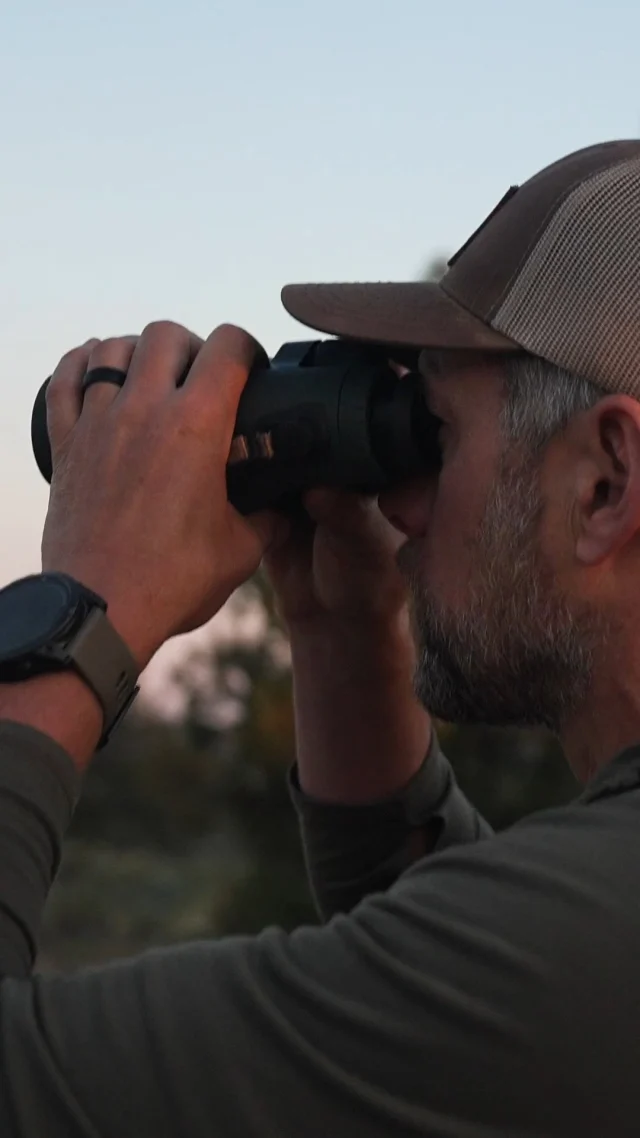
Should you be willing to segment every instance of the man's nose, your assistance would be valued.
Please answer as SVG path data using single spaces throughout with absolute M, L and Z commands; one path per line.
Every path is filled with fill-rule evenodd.
M 416 538 L 424 535 L 430 516 L 434 493 L 433 479 L 417 478 L 384 491 L 379 495 L 378 504 L 382 513 L 393 526 L 409 538 Z

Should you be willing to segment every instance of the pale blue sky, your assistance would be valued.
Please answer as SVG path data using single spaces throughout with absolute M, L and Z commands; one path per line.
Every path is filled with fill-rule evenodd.
M 519 4 L 502 0 L 354 0 L 235 2 L 117 0 L 102 5 L 86 0 L 14 0 L 0 11 L 0 129 L 2 164 L 0 191 L 0 476 L 0 584 L 39 568 L 39 547 L 48 493 L 32 458 L 29 434 L 31 407 L 39 385 L 66 350 L 89 337 L 137 332 L 152 318 L 175 318 L 204 335 L 225 319 L 245 325 L 273 353 L 284 340 L 308 336 L 280 308 L 280 286 L 293 280 L 412 279 L 432 252 L 456 249 L 509 187 L 565 153 L 601 140 L 636 136 L 640 128 L 640 91 L 637 79 L 640 7 L 636 0 L 539 0 Z

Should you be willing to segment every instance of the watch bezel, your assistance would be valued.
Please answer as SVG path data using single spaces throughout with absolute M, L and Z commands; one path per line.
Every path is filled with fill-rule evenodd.
M 58 662 L 62 665 L 67 662 L 66 648 L 88 613 L 90 606 L 79 584 L 63 573 L 40 573 L 19 579 L 0 590 L 0 680 L 3 668 L 25 661 L 25 668 L 31 674 L 37 674 L 40 670 L 37 665 L 37 655 L 45 665 L 45 661 Z M 29 604 L 28 591 L 42 588 L 43 584 L 57 592 L 59 597 L 59 607 L 49 624 L 34 630 L 33 635 L 14 649 L 4 649 L 2 642 L 2 605 L 9 603 Z M 31 658 L 28 665 L 25 657 Z
M 28 680 L 45 674 L 74 670 L 91 689 L 101 705 L 103 714 L 103 730 L 97 749 L 104 747 L 141 690 L 137 682 L 140 669 L 128 646 L 107 618 L 107 601 L 72 576 L 58 572 L 43 572 L 19 580 L 0 590 L 0 631 L 2 624 L 2 605 L 16 593 L 21 594 L 20 603 L 25 604 L 25 586 L 54 585 L 59 594 L 60 604 L 58 614 L 54 613 L 51 623 L 29 639 L 25 638 L 16 650 L 3 652 L 0 641 L 0 683 L 8 684 Z M 24 624 L 29 631 L 28 611 Z

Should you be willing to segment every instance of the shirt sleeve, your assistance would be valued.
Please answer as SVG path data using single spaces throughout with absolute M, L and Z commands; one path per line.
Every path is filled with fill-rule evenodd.
M 271 927 L 257 937 L 237 937 L 162 950 L 68 976 L 8 978 L 0 986 L 0 1120 L 3 1138 L 179 1138 L 328 1138 L 568 1138 L 626 1138 L 637 1132 L 638 1030 L 640 929 L 628 904 L 629 882 L 620 871 L 637 849 L 637 810 L 624 840 L 603 809 L 590 830 L 587 810 L 513 828 L 511 832 L 424 858 L 389 889 L 318 927 L 303 927 L 290 934 Z
M 55 871 L 61 831 L 78 786 L 62 752 L 40 732 L 0 723 L 0 833 L 2 837 L 2 951 L 7 967 L 0 983 L 0 1132 L 4 1138 L 213 1138 L 353 1138 L 417 1138 L 603 1138 L 637 1134 L 637 1101 L 640 922 L 628 898 L 637 896 L 638 794 L 543 813 L 486 842 L 469 840 L 423 858 L 388 887 L 317 927 L 303 927 L 290 934 L 272 927 L 257 937 L 234 937 L 164 949 L 67 976 L 27 975 L 46 886 Z M 14 816 L 11 832 L 2 822 Z
M 298 816 L 308 877 L 317 911 L 324 920 L 338 912 L 348 912 L 367 895 L 386 890 L 420 857 L 493 836 L 494 831 L 465 796 L 456 781 L 452 767 L 443 752 L 434 728 L 428 753 L 421 767 L 407 786 L 394 796 L 371 804 L 353 806 L 321 802 L 303 793 L 300 787 L 296 764 L 289 773 L 289 791 Z
M 28 976 L 35 962 L 44 905 L 60 863 L 63 836 L 70 822 L 80 791 L 80 776 L 70 756 L 51 738 L 29 726 L 9 721 L 0 721 L 0 976 Z

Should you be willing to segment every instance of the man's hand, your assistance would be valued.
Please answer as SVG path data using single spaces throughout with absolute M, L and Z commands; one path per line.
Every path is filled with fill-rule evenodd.
M 337 622 L 351 624 L 393 620 L 405 606 L 407 598 L 406 584 L 396 563 L 396 552 L 405 539 L 382 515 L 375 500 L 353 493 L 330 489 L 320 489 L 308 492 L 303 500 L 310 520 L 296 523 L 287 539 L 266 555 L 265 565 L 276 594 L 282 618 L 291 631 L 310 625 L 315 627 Z
M 222 325 L 204 342 L 177 324 L 160 322 L 149 325 L 140 336 L 90 342 L 62 357 L 47 390 L 47 419 L 54 464 L 50 500 L 42 541 L 42 570 L 66 572 L 105 598 L 111 620 L 143 668 L 167 638 L 202 626 L 220 609 L 232 592 L 257 570 L 266 551 L 288 526 L 276 513 L 262 513 L 245 520 L 227 501 L 226 468 L 240 397 L 260 346 L 247 333 L 233 326 Z M 87 371 L 103 365 L 128 372 L 123 388 L 104 382 L 89 387 L 83 399 L 81 383 Z M 178 389 L 175 383 L 191 364 L 185 384 Z
M 366 803 L 401 790 L 423 763 L 431 740 L 431 719 L 414 697 L 412 682 L 417 655 L 411 633 L 406 583 L 396 564 L 396 553 L 404 537 L 387 521 L 374 500 L 341 491 L 318 490 L 304 497 L 310 521 L 297 523 L 287 539 L 268 553 L 264 562 L 291 638 L 296 724 L 298 772 L 301 787 L 309 795 L 328 802 Z
M 396 562 L 396 554 L 405 538 L 387 521 L 374 498 L 333 489 L 319 488 L 306 493 L 304 504 L 308 515 L 306 521 L 298 521 L 284 542 L 277 545 L 265 559 L 265 565 L 275 590 L 282 617 L 292 633 L 298 633 L 305 627 L 314 630 L 338 627 L 343 635 L 348 626 L 355 633 L 359 625 L 370 631 L 396 623 L 402 611 L 406 614 L 407 588 Z M 389 360 L 389 365 L 401 380 L 408 369 Z

